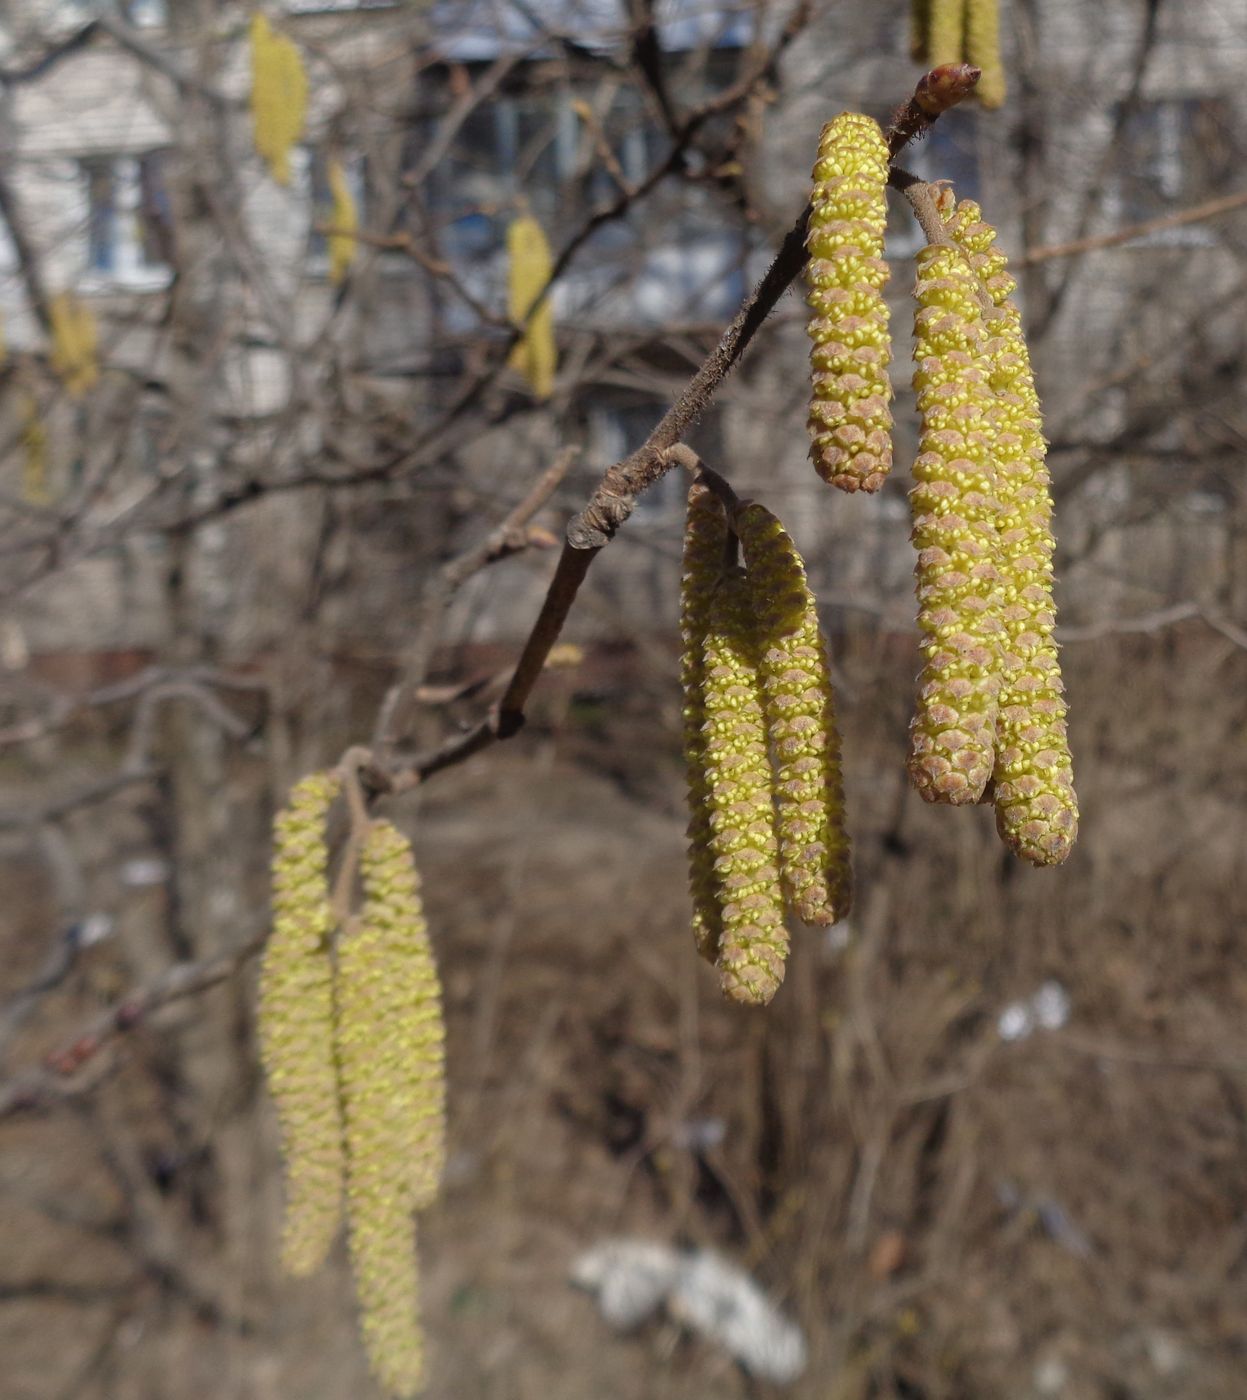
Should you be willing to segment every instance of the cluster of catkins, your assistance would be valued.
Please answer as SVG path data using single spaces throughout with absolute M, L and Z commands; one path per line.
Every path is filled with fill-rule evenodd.
M 1006 94 L 1006 81 L 1000 53 L 999 0 L 911 0 L 911 57 L 930 68 L 963 61 L 982 70 L 974 93 L 983 107 L 993 109 L 1003 106 Z
M 274 31 L 264 13 L 256 10 L 250 22 L 251 95 L 250 100 L 255 150 L 267 163 L 274 179 L 285 186 L 290 180 L 290 152 L 303 136 L 308 106 L 308 79 L 299 50 L 291 39 Z
M 444 1032 L 440 986 L 420 901 L 418 877 L 407 840 L 387 821 L 372 822 L 359 852 L 363 899 L 361 910 L 337 926 L 330 899 L 325 823 L 340 783 L 333 774 L 320 772 L 301 780 L 274 824 L 274 926 L 263 957 L 259 1016 L 263 1061 L 280 1120 L 287 1175 L 283 1265 L 291 1275 L 306 1276 L 322 1264 L 338 1231 L 345 1186 L 350 1251 L 364 1338 L 374 1374 L 389 1393 L 406 1396 L 420 1389 L 424 1347 L 419 1322 L 415 1213 L 434 1200 L 445 1154 Z
M 737 502 L 730 508 L 700 481 L 690 489 L 684 550 L 681 615 L 685 753 L 692 817 L 688 831 L 695 942 L 700 953 L 718 969 L 725 994 L 741 1003 L 769 1003 L 782 980 L 787 949 L 786 908 L 808 924 L 829 925 L 846 915 L 851 898 L 849 848 L 845 831 L 839 749 L 826 649 L 801 557 L 777 519 L 757 502 Z M 737 543 L 745 561 L 743 570 L 735 562 Z

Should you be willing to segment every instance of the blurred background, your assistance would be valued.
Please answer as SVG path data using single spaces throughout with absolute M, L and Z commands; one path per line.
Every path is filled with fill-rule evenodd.
M 916 225 L 899 199 L 891 213 L 898 469 L 877 499 L 831 493 L 807 464 L 805 308 L 787 295 L 689 439 L 710 464 L 779 513 L 804 550 L 835 656 L 858 894 L 849 925 L 797 932 L 786 984 L 765 1014 L 725 1004 L 687 934 L 676 615 L 684 484 L 672 473 L 649 492 L 591 574 L 521 735 L 379 805 L 413 837 L 446 988 L 452 1150 L 442 1199 L 421 1225 L 431 1396 L 977 1400 L 1241 1397 L 1247 1360 L 1247 510 L 1244 305 L 1247 300 L 1247 11 L 1239 0 L 1002 0 L 1007 103 L 954 110 L 901 163 L 980 201 L 1014 263 L 1046 415 L 1057 504 L 1059 605 L 1083 835 L 1066 867 L 1036 872 L 1005 853 L 986 810 L 930 810 L 906 787 L 906 723 L 917 656 L 905 492 L 915 436 L 907 363 Z M 420 681 L 399 738 L 411 752 L 433 747 L 483 715 L 538 608 L 562 529 L 607 466 L 638 446 L 701 362 L 803 206 L 820 125 L 845 107 L 886 118 L 914 88 L 906 3 L 639 0 L 301 1 L 263 7 L 307 65 L 310 114 L 283 186 L 252 151 L 247 7 L 213 0 L 0 4 L 0 875 L 0 1397 L 370 1396 L 343 1251 L 310 1283 L 279 1277 L 280 1159 L 254 1040 L 254 957 L 267 924 L 269 822 L 293 780 L 368 739 L 397 676 Z M 594 1295 L 628 1253 L 585 1255 L 608 1240 L 706 1254 L 752 1279 L 806 1364 L 748 1370 L 674 1304 L 627 1328 Z M 559 369 L 545 400 L 507 362 L 506 229 L 525 206 L 565 258 L 552 289 Z M 558 460 L 567 474 L 514 547 L 433 607 L 445 564 L 482 541 Z M 330 255 L 345 182 L 359 227 L 345 277 Z

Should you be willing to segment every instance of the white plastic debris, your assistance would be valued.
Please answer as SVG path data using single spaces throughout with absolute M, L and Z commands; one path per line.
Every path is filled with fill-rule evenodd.
M 789 1384 L 802 1374 L 808 1360 L 802 1331 L 782 1315 L 748 1274 L 712 1250 L 682 1251 L 661 1244 L 623 1239 L 606 1241 L 579 1256 L 572 1268 L 572 1282 L 595 1293 L 605 1321 L 622 1331 L 636 1326 L 664 1307 L 674 1321 L 724 1348 L 752 1376 L 779 1384 Z
M 1024 1039 L 1037 1029 L 1056 1030 L 1067 1024 L 1071 1013 L 1071 1000 L 1064 987 L 1056 980 L 1047 980 L 1028 999 L 1011 1003 L 1000 1013 L 997 1026 L 1001 1039 L 1009 1042 Z

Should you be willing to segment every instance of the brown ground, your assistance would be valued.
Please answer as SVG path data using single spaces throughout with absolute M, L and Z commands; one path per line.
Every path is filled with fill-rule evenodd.
M 660 1323 L 617 1338 L 565 1279 L 575 1253 L 606 1235 L 713 1245 L 750 1269 L 806 1328 L 813 1357 L 793 1400 L 1010 1400 L 1051 1395 L 1076 1400 L 1206 1400 L 1247 1395 L 1247 980 L 1242 945 L 1247 918 L 1247 655 L 1195 629 L 1068 650 L 1084 835 L 1065 870 L 1032 872 L 1001 852 L 986 811 L 927 810 L 901 783 L 910 646 L 863 639 L 842 649 L 844 726 L 859 892 L 848 951 L 811 932 L 799 935 L 785 988 L 763 1014 L 725 1006 L 687 939 L 674 704 L 668 683 L 632 684 L 622 663 L 588 669 L 556 734 L 557 681 L 545 717 L 512 746 L 443 776 L 399 815 L 415 836 L 448 995 L 453 1153 L 444 1196 L 422 1232 L 425 1305 L 435 1400 L 633 1400 L 781 1394 L 746 1380 L 722 1355 Z M 225 1397 L 312 1400 L 369 1395 L 342 1261 L 313 1283 L 282 1282 L 272 1266 L 280 1191 L 272 1113 L 256 1084 L 248 983 L 181 1005 L 130 1037 L 90 1096 L 0 1123 L 0 1397 Z M 158 941 L 162 894 L 129 894 L 120 935 L 87 955 L 12 1046 L 10 1070 L 59 1044 L 87 1011 L 115 996 Z M 47 917 L 38 880 L 15 859 L 0 867 L 4 994 L 29 979 L 46 949 Z M 1058 978 L 1073 1002 L 1069 1026 L 1005 1044 L 995 1029 L 1001 1008 Z M 105 821 L 112 848 L 146 849 L 141 807 L 121 802 L 75 824 Z M 726 1125 L 721 1145 L 702 1152 L 686 1147 L 688 1123 L 709 1117 Z M 241 774 L 239 811 L 263 808 L 261 779 Z M 260 843 L 246 885 L 261 900 Z

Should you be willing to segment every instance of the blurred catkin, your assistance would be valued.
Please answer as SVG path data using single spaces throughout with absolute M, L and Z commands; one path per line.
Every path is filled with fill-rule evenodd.
M 256 151 L 267 163 L 274 179 L 285 186 L 290 180 L 289 152 L 302 137 L 306 121 L 308 97 L 308 79 L 298 48 L 288 37 L 274 32 L 266 16 L 259 10 L 253 14 L 250 25 L 251 87 L 250 101 L 253 127 L 253 140 Z
M 512 351 L 509 363 L 527 379 L 535 397 L 546 400 L 552 391 L 557 359 L 552 300 L 548 295 L 529 319 L 529 313 L 538 296 L 548 283 L 552 269 L 552 258 L 548 242 L 539 222 L 525 213 L 512 221 L 507 234 L 508 266 L 508 313 L 513 323 L 525 326 L 524 333 Z
M 998 565 L 1003 581 L 1003 634 L 993 791 L 998 831 L 1014 852 L 1037 865 L 1059 864 L 1067 857 L 1078 832 L 1078 812 L 1067 731 L 1064 691 L 1054 634 L 1052 503 L 1040 406 L 1018 309 L 1009 298 L 1014 286 L 1004 256 L 992 247 L 996 235 L 972 200 L 955 204 L 946 192 L 940 206 L 950 233 L 967 254 L 999 309 L 987 323 L 988 337 L 984 349 L 997 412 L 996 446 L 998 515 Z
M 930 0 L 928 39 L 926 61 L 930 68 L 963 61 L 966 23 L 966 0 Z
M 1000 53 L 999 16 L 999 0 L 966 0 L 964 61 L 980 68 L 982 74 L 974 91 L 983 107 L 993 110 L 1003 105 L 1006 95 L 1006 81 Z
M 22 499 L 29 504 L 40 506 L 49 504 L 51 497 L 48 480 L 47 432 L 39 412 L 38 403 L 33 393 L 26 391 L 20 396 L 21 438 L 23 453 Z
M 327 812 L 338 786 L 331 773 L 317 773 L 303 779 L 291 792 L 288 807 L 277 816 L 274 827 L 273 884 L 274 925 L 264 952 L 260 982 L 259 1025 L 263 1062 L 280 1121 L 286 1174 L 286 1207 L 282 1266 L 293 1275 L 308 1275 L 325 1259 L 339 1222 L 343 1173 L 342 1132 L 334 1051 L 333 967 L 329 943 L 333 923 L 327 879 L 328 855 L 324 827 Z
M 910 15 L 909 48 L 911 58 L 916 62 L 926 64 L 928 52 L 931 0 L 911 0 Z
M 683 743 L 690 817 L 687 831 L 690 891 L 693 908 L 692 928 L 695 944 L 702 957 L 712 963 L 717 959 L 722 925 L 720 904 L 712 854 L 709 791 L 705 762 L 704 649 L 711 598 L 724 569 L 728 532 L 724 507 L 708 487 L 695 483 L 689 491 L 683 558 L 680 623 L 682 643 L 681 668 Z
M 99 379 L 98 334 L 96 319 L 91 309 L 71 293 L 61 292 L 51 298 L 48 306 L 52 339 L 51 363 L 72 398 L 80 397 L 95 385 Z
M 847 914 L 851 898 L 849 843 L 845 826 L 839 740 L 826 647 L 801 556 L 776 516 L 758 503 L 747 503 L 734 514 L 733 525 L 741 541 L 760 643 L 760 672 L 767 730 L 775 761 L 776 820 L 782 882 L 795 913 L 805 922 L 829 926 Z
M 891 357 L 888 311 L 881 292 L 889 276 L 882 249 L 886 222 L 887 144 L 876 121 L 851 111 L 835 118 L 823 128 L 814 169 L 808 234 L 807 301 L 813 314 L 807 328 L 811 341 L 812 394 L 808 420 L 812 458 L 820 477 L 847 491 L 875 491 L 883 484 L 892 462 L 889 365 Z
M 746 581 L 738 569 L 724 576 L 711 600 L 704 654 L 705 758 L 715 870 L 722 902 L 722 926 L 717 964 L 725 994 L 736 1001 L 754 1004 L 768 1003 L 782 981 L 788 942 L 779 872 L 771 771 L 759 675 L 758 630 Z
M 333 231 L 328 235 L 328 248 L 330 264 L 330 281 L 336 286 L 346 278 L 355 259 L 358 243 L 359 214 L 357 204 L 349 185 L 345 171 L 340 161 L 334 158 L 328 165 L 327 178 L 332 201 L 330 220 Z
M 908 768 L 914 785 L 926 800 L 956 804 L 977 802 L 991 776 L 1000 678 L 1001 584 L 997 564 L 997 503 L 994 461 L 994 399 L 983 357 L 985 334 L 977 278 L 958 247 L 940 244 L 919 250 L 914 384 L 921 418 L 921 432 L 910 499 L 917 559 L 916 578 L 924 666 L 919 678 Z
M 345 1117 L 350 1248 L 364 1338 L 374 1374 L 389 1393 L 406 1396 L 420 1389 L 423 1368 L 414 1210 L 432 1199 L 444 1156 L 444 1065 L 440 990 L 417 892 L 418 884 L 408 842 L 391 824 L 378 822 L 371 828 L 361 855 L 364 907 L 338 942 L 337 1049 Z

